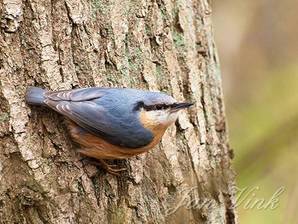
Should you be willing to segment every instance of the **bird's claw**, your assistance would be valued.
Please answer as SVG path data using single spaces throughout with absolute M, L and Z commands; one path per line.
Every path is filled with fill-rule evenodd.
M 101 165 L 101 167 L 103 167 L 108 173 L 118 176 L 120 175 L 119 172 L 125 171 L 128 169 L 126 168 L 115 168 L 113 167 L 118 167 L 118 165 L 114 164 L 108 164 L 103 160 L 99 160 Z

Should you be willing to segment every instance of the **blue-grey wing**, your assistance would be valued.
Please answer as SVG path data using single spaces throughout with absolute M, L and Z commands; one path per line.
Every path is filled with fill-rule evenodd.
M 50 100 L 59 101 L 63 100 L 64 101 L 72 101 L 76 102 L 83 101 L 87 101 L 99 98 L 106 94 L 109 90 L 110 89 L 106 88 L 93 87 L 91 88 L 83 88 L 71 90 L 54 91 L 50 92 L 50 91 L 45 93 L 46 98 Z
M 111 108 L 111 105 L 106 105 L 109 101 L 105 100 L 102 105 L 101 102 L 100 97 L 104 97 L 104 91 L 99 91 L 95 93 L 89 89 L 86 89 L 82 92 L 74 92 L 76 93 L 67 92 L 63 93 L 62 91 L 54 93 L 50 93 L 45 101 L 48 106 L 53 109 L 72 120 L 80 126 L 97 136 L 101 137 L 111 143 L 120 146 L 132 148 L 138 148 L 147 145 L 152 141 L 153 137 L 152 133 L 141 125 L 133 111 L 126 110 L 113 112 L 113 110 L 119 110 L 119 107 Z

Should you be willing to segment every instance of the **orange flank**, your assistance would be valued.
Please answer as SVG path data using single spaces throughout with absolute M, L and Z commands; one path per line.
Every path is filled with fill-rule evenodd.
M 86 156 L 91 157 L 97 159 L 123 159 L 127 158 L 146 152 L 152 148 L 159 143 L 167 127 L 163 127 L 159 126 L 157 127 L 152 125 L 152 123 L 144 123 L 144 127 L 152 131 L 154 136 L 153 140 L 147 145 L 140 148 L 131 148 L 114 145 L 99 137 L 87 132 L 87 133 L 82 134 L 77 130 L 79 130 L 78 125 L 74 123 L 69 121 L 68 126 L 72 137 L 74 141 L 81 145 L 82 147 L 79 152 Z

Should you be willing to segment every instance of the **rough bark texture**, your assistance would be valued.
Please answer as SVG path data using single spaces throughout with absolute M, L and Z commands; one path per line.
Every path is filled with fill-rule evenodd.
M 0 66 L 0 223 L 184 223 L 235 223 L 233 176 L 230 166 L 230 151 L 228 146 L 225 119 L 223 107 L 220 71 L 212 33 L 210 5 L 207 0 L 151 0 L 64 0 L 3 0 L 0 4 L 1 26 L 0 45 L 1 49 Z M 28 85 L 57 90 L 91 86 L 108 86 L 131 87 L 165 91 L 181 101 L 186 100 L 196 102 L 195 106 L 189 112 L 184 111 L 175 125 L 168 130 L 159 146 L 147 154 L 116 163 L 128 167 L 128 171 L 119 177 L 112 176 L 93 166 L 82 161 L 68 135 L 62 117 L 52 111 L 44 109 L 28 107 L 24 101 L 25 90 Z

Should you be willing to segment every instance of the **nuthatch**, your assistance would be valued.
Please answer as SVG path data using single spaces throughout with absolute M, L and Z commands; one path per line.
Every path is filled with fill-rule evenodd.
M 102 159 L 124 159 L 147 151 L 158 144 L 167 128 L 177 120 L 178 112 L 182 109 L 190 107 L 193 103 L 177 103 L 175 99 L 161 92 L 154 92 L 125 88 L 100 88 L 96 87 L 59 91 L 47 91 L 43 89 L 35 87 L 28 87 L 26 95 L 26 103 L 33 105 L 39 105 L 46 106 L 54 110 L 68 118 L 68 125 L 72 139 L 83 147 L 78 151 L 86 156 L 94 158 L 100 161 L 106 166 L 108 165 Z M 106 167 L 112 173 L 118 170 Z

